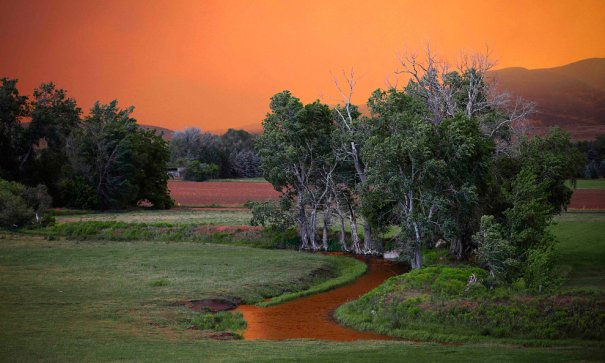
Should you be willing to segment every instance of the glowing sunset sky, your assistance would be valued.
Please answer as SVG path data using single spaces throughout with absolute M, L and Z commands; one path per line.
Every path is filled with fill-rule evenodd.
M 135 105 L 138 122 L 176 129 L 193 126 L 208 130 L 257 125 L 267 112 L 269 96 L 286 88 L 306 102 L 322 97 L 328 103 L 336 94 L 330 74 L 352 67 L 363 77 L 358 84 L 356 102 L 365 101 L 371 90 L 383 86 L 397 66 L 396 53 L 405 49 L 420 50 L 428 43 L 444 58 L 454 61 L 461 51 L 482 50 L 488 44 L 499 68 L 514 66 L 537 68 L 557 66 L 586 58 L 605 56 L 605 0 L 587 1 L 351 1 L 127 1 L 0 1 L 0 75 L 20 79 L 20 92 L 28 94 L 43 81 L 53 81 L 66 90 L 87 111 L 96 99 L 106 102 L 117 98 L 121 106 Z

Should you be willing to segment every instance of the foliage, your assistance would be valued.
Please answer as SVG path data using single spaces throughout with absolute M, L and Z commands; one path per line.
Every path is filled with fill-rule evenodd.
M 318 246 L 316 238 L 317 213 L 328 194 L 329 184 L 329 175 L 333 172 L 335 165 L 330 144 L 330 140 L 334 127 L 330 109 L 318 101 L 304 105 L 287 90 L 272 96 L 270 104 L 271 111 L 263 122 L 263 133 L 258 139 L 256 144 L 261 160 L 261 171 L 266 180 L 270 182 L 276 190 L 282 192 L 282 198 L 296 200 L 295 218 L 301 238 L 301 247 L 315 250 L 322 248 L 327 249 L 328 245 Z M 284 202 L 283 206 L 289 205 Z
M 243 330 L 246 328 L 246 323 L 241 313 L 239 312 L 233 313 L 224 311 L 222 312 L 214 313 L 204 312 L 195 314 L 191 321 L 191 325 L 197 329 L 202 330 L 222 331 L 235 332 Z
M 17 79 L 1 78 L 0 93 L 0 156 L 0 178 L 13 179 L 17 178 L 19 171 L 19 167 L 23 153 L 23 129 L 20 122 L 23 117 L 29 115 L 29 107 L 26 96 L 21 96 L 16 86 Z
M 81 111 L 73 98 L 68 98 L 65 90 L 57 88 L 53 83 L 44 83 L 33 91 L 31 121 L 25 133 L 26 144 L 25 148 L 26 152 L 22 162 L 21 179 L 26 183 L 32 185 L 40 183 L 46 185 L 57 206 L 65 205 L 66 201 L 64 192 L 61 188 L 62 180 L 70 179 L 71 173 L 69 162 L 66 152 L 66 146 L 71 133 L 79 128 Z
M 75 133 L 69 143 L 69 158 L 77 179 L 65 185 L 72 188 L 76 198 L 70 200 L 70 206 L 83 208 L 118 209 L 136 205 L 140 200 L 147 200 L 156 208 L 170 208 L 173 204 L 167 188 L 166 164 L 169 157 L 167 146 L 164 140 L 152 131 L 144 131 L 137 126 L 135 120 L 129 116 L 134 108 L 118 109 L 116 100 L 107 105 L 95 104 L 81 128 Z
M 506 239 L 502 236 L 501 226 L 494 222 L 494 216 L 482 216 L 480 230 L 473 236 L 473 240 L 477 246 L 475 252 L 478 262 L 490 271 L 491 277 L 497 281 L 510 281 L 514 269 L 518 266 L 518 262 L 515 257 L 515 247 Z
M 185 170 L 184 177 L 185 180 L 196 181 L 203 181 L 214 178 L 218 175 L 219 167 L 215 164 L 205 164 L 201 163 L 197 160 L 192 160 L 187 163 Z
M 50 206 L 52 199 L 48 194 L 45 186 L 41 185 L 29 188 L 21 184 L 0 179 L 0 228 L 7 228 L 20 227 L 30 223 L 47 224 L 52 222 L 52 218 L 44 218 L 43 215 Z
M 594 140 L 584 141 L 580 141 L 576 143 L 576 146 L 580 152 L 585 156 L 585 164 L 583 169 L 578 171 L 576 175 L 578 177 L 583 177 L 589 179 L 595 179 L 601 177 L 605 177 L 605 135 L 601 134 L 596 136 Z
M 560 296 L 524 295 L 509 288 L 488 289 L 479 283 L 467 284 L 468 277 L 474 274 L 480 279 L 486 276 L 484 271 L 469 267 L 459 267 L 431 266 L 389 279 L 386 283 L 359 299 L 341 306 L 336 313 L 337 319 L 341 322 L 359 329 L 367 329 L 404 338 L 437 340 L 454 342 L 473 341 L 483 341 L 486 335 L 495 338 L 522 339 L 527 343 L 534 339 L 577 339 L 600 340 L 605 334 L 605 315 L 603 311 L 605 300 L 598 296 Z
M 247 203 L 246 206 L 251 209 L 252 217 L 250 224 L 256 226 L 270 227 L 274 230 L 279 231 L 284 231 L 293 224 L 293 216 L 288 212 L 291 210 L 290 201 L 283 198 L 278 201 L 274 201 L 256 202 L 252 201 Z
M 254 148 L 254 143 L 256 136 L 244 130 L 229 129 L 226 133 L 221 136 L 214 135 L 196 128 L 188 128 L 180 132 L 176 132 L 170 142 L 171 162 L 174 166 L 186 167 L 196 160 L 199 164 L 217 165 L 217 171 L 208 178 L 229 178 L 256 177 L 260 176 L 258 168 L 260 160 Z
M 523 273 L 523 279 L 528 287 L 532 288 L 540 292 L 548 288 L 559 286 L 562 281 L 559 272 L 555 270 L 554 257 L 552 248 L 547 248 L 546 250 L 536 249 L 529 250 L 527 254 L 526 263 Z

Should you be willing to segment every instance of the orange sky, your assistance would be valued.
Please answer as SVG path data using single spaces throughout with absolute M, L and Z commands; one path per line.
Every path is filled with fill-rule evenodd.
M 396 53 L 403 50 L 421 50 L 427 43 L 443 57 L 452 61 L 463 51 L 481 50 L 488 44 L 499 68 L 514 66 L 536 68 L 556 66 L 591 57 L 605 57 L 605 0 L 541 1 L 333 1 L 202 1 L 128 1 L 54 1 L 0 0 L 0 76 L 19 78 L 21 92 L 29 95 L 40 82 L 52 80 L 67 91 L 87 111 L 96 99 L 105 102 L 118 98 L 121 106 L 135 105 L 138 122 L 176 129 L 193 126 L 211 130 L 257 125 L 267 112 L 269 96 L 287 88 L 307 103 L 319 97 L 328 103 L 337 95 L 330 75 L 352 67 L 361 75 L 354 101 L 364 102 L 372 89 L 383 87 L 397 66 Z

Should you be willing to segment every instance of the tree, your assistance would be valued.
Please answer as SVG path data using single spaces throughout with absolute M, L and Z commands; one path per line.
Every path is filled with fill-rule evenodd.
M 270 112 L 263 122 L 264 133 L 258 139 L 257 146 L 261 159 L 261 170 L 265 178 L 273 184 L 274 188 L 282 193 L 282 198 L 296 199 L 296 219 L 301 240 L 301 248 L 319 249 L 316 238 L 317 213 L 328 192 L 328 187 L 324 177 L 333 164 L 329 162 L 331 156 L 330 139 L 333 128 L 331 110 L 317 101 L 305 106 L 287 90 L 272 96 L 270 104 Z
M 69 163 L 66 153 L 66 142 L 70 134 L 79 128 L 81 110 L 74 99 L 68 98 L 65 91 L 57 88 L 53 83 L 47 83 L 34 90 L 31 115 L 32 119 L 30 124 L 26 131 L 27 150 L 22 163 L 23 180 L 29 184 L 43 183 L 47 186 L 57 205 L 62 205 L 66 202 L 63 197 L 63 192 L 60 188 L 61 180 L 69 176 Z
M 17 87 L 17 79 L 2 78 L 0 89 L 0 156 L 0 178 L 15 179 L 19 174 L 18 170 L 24 151 L 23 144 L 23 130 L 20 123 L 22 118 L 29 114 L 29 107 L 26 96 L 20 96 Z
M 69 200 L 84 202 L 97 209 L 122 208 L 135 205 L 142 200 L 148 200 L 157 208 L 170 208 L 172 204 L 167 187 L 166 163 L 169 157 L 167 146 L 161 137 L 150 131 L 144 131 L 137 126 L 135 120 L 129 116 L 134 108 L 119 109 L 115 100 L 107 105 L 102 105 L 97 102 L 90 111 L 90 115 L 84 121 L 82 127 L 68 142 L 69 158 L 76 177 L 68 185 L 68 189 L 80 193 Z M 93 191 L 94 195 L 85 195 Z
M 352 188 L 351 192 L 356 196 L 368 191 L 366 188 L 368 184 L 368 166 L 363 157 L 363 146 L 368 136 L 368 131 L 365 118 L 360 117 L 361 115 L 357 107 L 351 103 L 356 81 L 354 72 L 352 71 L 345 77 L 347 88 L 342 89 L 338 81 L 334 79 L 335 85 L 341 96 L 341 105 L 337 105 L 334 109 L 337 128 L 334 135 L 339 144 L 336 153 L 337 158 L 342 162 L 349 163 L 354 167 L 355 173 L 351 175 L 351 179 L 346 183 Z M 364 244 L 363 251 L 366 253 L 371 253 L 375 250 L 373 238 L 372 228 L 369 217 L 364 214 Z M 357 245 L 357 240 L 355 209 L 357 208 L 350 208 L 351 223 L 353 244 Z M 358 206 L 363 210 L 369 210 L 362 205 Z M 351 207 L 353 204 L 347 204 Z

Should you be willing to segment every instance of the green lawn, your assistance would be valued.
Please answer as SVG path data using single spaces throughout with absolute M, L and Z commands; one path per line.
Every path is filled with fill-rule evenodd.
M 66 222 L 107 221 L 130 222 L 151 223 L 190 224 L 234 225 L 249 225 L 252 216 L 248 209 L 227 210 L 207 209 L 175 209 L 171 210 L 149 211 L 144 210 L 138 211 L 106 213 L 70 214 L 62 214 L 55 217 L 58 223 Z
M 578 179 L 576 183 L 576 188 L 581 189 L 605 189 L 605 178 L 601 178 L 599 179 Z M 572 185 L 569 182 L 568 185 Z
M 558 223 L 552 228 L 559 242 L 557 246 L 559 264 L 561 268 L 569 272 L 569 277 L 564 286 L 578 288 L 592 288 L 605 291 L 605 212 L 600 213 L 596 212 L 590 213 L 570 212 L 564 214 L 558 219 Z

